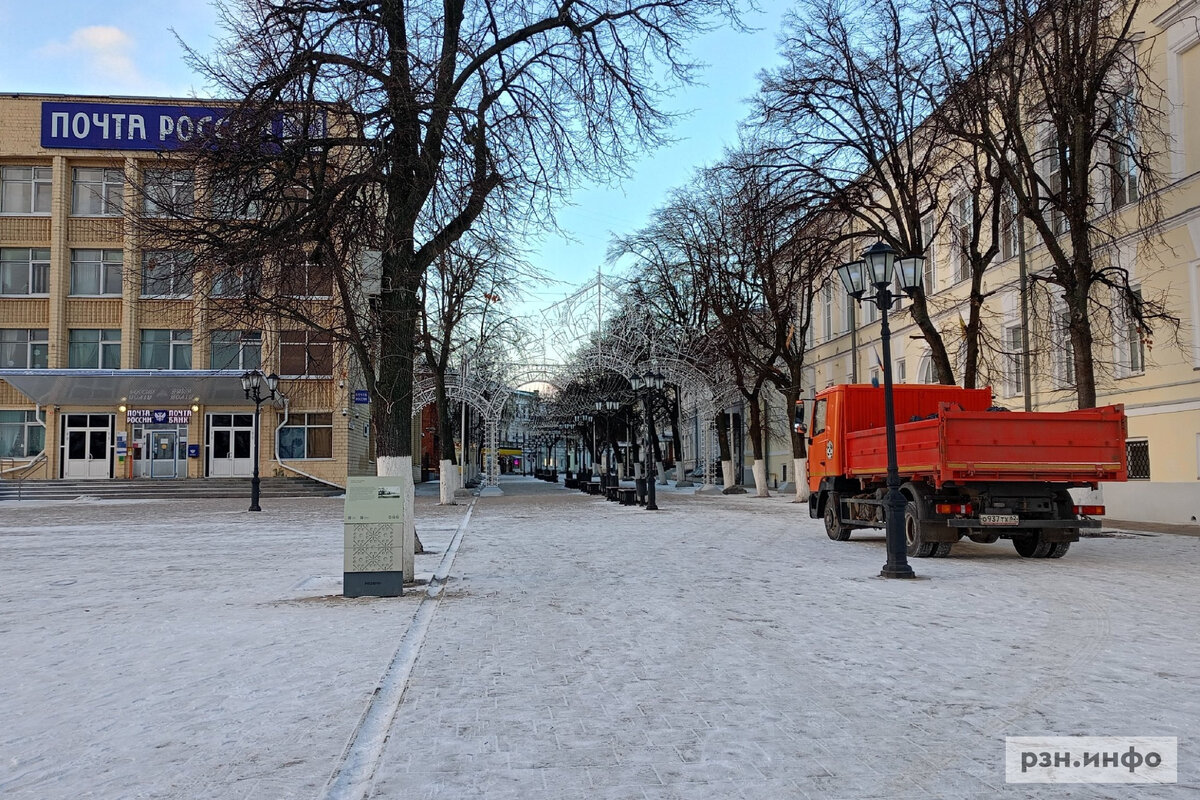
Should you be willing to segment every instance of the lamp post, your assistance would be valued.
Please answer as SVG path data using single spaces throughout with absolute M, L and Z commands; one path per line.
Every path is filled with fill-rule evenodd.
M 265 376 L 261 370 L 255 369 L 244 373 L 240 376 L 241 384 L 247 399 L 253 401 L 255 405 L 254 428 L 253 471 L 251 486 L 251 504 L 248 510 L 257 512 L 262 510 L 259 504 L 260 492 L 259 458 L 261 433 L 260 420 L 260 407 L 263 402 L 274 399 L 277 395 L 279 376 L 274 373 Z M 263 394 L 264 387 L 268 393 Z
M 643 375 L 634 374 L 630 378 L 631 386 L 637 394 L 643 389 L 642 397 L 647 429 L 645 452 L 644 458 L 645 464 L 644 468 L 646 484 L 646 501 L 645 510 L 659 510 L 656 504 L 656 495 L 655 484 L 653 443 L 655 438 L 650 392 L 663 387 L 665 379 L 662 374 L 648 369 Z
M 887 578 L 916 578 L 907 560 L 907 548 L 904 528 L 905 498 L 901 493 L 897 460 L 896 431 L 888 310 L 899 296 L 891 290 L 893 275 L 897 270 L 901 290 L 911 296 L 920 286 L 925 260 L 921 255 L 897 259 L 898 253 L 881 240 L 862 252 L 861 259 L 838 267 L 837 271 L 848 295 L 861 303 L 866 295 L 867 301 L 875 304 L 881 313 L 881 333 L 883 361 L 887 460 L 886 531 L 887 560 L 880 574 Z M 834 511 L 840 516 L 840 508 Z

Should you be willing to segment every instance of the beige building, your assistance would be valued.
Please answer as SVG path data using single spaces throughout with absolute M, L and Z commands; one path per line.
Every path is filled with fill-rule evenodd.
M 308 476 L 344 486 L 346 474 L 373 474 L 372 436 L 365 390 L 340 350 L 320 334 L 269 318 L 250 326 L 223 313 L 220 287 L 195 287 L 163 267 L 180 254 L 140 248 L 130 212 L 155 214 L 154 197 L 178 198 L 194 191 L 194 175 L 172 168 L 163 156 L 218 118 L 200 101 L 7 94 L 0 99 L 0 467 L 4 477 L 196 479 L 252 475 L 256 438 L 260 443 L 259 465 L 262 476 Z M 246 399 L 238 376 L 251 369 L 280 375 L 281 398 L 262 404 L 260 436 L 256 437 L 254 404 Z M 315 303 L 330 299 L 331 280 L 303 280 L 302 295 Z M 133 193 L 127 177 L 137 175 L 145 192 Z
M 1163 166 L 1170 181 L 1161 196 L 1163 209 L 1161 237 L 1147 237 L 1135 232 L 1117 241 L 1114 257 L 1127 267 L 1144 296 L 1166 296 L 1171 310 L 1182 322 L 1177 343 L 1164 327 L 1152 342 L 1119 318 L 1093 356 L 1097 365 L 1098 404 L 1124 404 L 1128 418 L 1129 483 L 1101 487 L 1109 518 L 1195 524 L 1200 515 L 1200 203 L 1200 2 L 1184 0 L 1177 3 L 1155 2 L 1144 5 L 1144 23 L 1154 78 L 1167 90 L 1170 151 Z M 1034 410 L 1063 410 L 1075 407 L 1069 347 L 1055 298 L 1031 293 L 1030 324 L 1032 379 L 1026 388 L 1021 367 L 1022 340 L 1018 247 L 1008 240 L 986 276 L 984 292 L 993 292 L 985 319 L 997 353 L 984 368 L 984 381 L 993 387 L 998 404 L 1022 410 L 1027 387 Z M 867 382 L 880 377 L 879 312 L 867 303 L 858 309 L 836 283 L 820 295 L 815 312 L 808 387 L 818 390 L 834 383 Z M 937 321 L 953 355 L 968 287 L 950 231 L 942 230 L 927 253 L 926 288 Z M 894 379 L 898 382 L 933 382 L 928 352 L 909 316 L 901 311 L 891 317 Z M 1029 271 L 1037 271 L 1048 260 L 1032 229 L 1026 236 Z M 1109 195 L 1104 214 L 1133 214 L 1130 199 Z M 772 459 L 785 460 L 787 451 L 783 441 L 772 442 Z M 945 199 L 953 217 L 954 196 Z

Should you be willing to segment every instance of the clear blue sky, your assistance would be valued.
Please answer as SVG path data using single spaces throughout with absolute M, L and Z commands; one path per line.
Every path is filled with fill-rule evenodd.
M 187 43 L 203 51 L 217 33 L 215 13 L 203 0 L 0 0 L 0 30 L 5 31 L 6 51 L 0 66 L 0 91 L 184 97 L 203 93 L 203 86 L 181 61 L 181 50 L 170 30 L 174 28 Z M 716 161 L 725 145 L 735 141 L 737 122 L 746 114 L 743 99 L 755 93 L 757 72 L 775 61 L 777 30 L 788 0 L 762 0 L 766 13 L 749 15 L 747 21 L 761 31 L 743 35 L 724 28 L 696 41 L 691 58 L 710 65 L 699 75 L 703 84 L 675 98 L 673 110 L 694 112 L 672 130 L 679 143 L 644 157 L 632 165 L 633 176 L 616 187 L 597 186 L 580 190 L 560 215 L 560 224 L 576 241 L 553 236 L 532 245 L 532 260 L 550 275 L 576 285 L 589 279 L 604 259 L 611 232 L 629 232 L 643 225 L 671 188 L 685 183 L 695 167 Z M 536 300 L 549 301 L 570 293 L 570 287 L 547 287 Z

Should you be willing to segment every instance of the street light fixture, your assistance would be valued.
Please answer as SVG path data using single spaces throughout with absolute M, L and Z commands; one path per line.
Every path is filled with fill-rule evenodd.
M 895 412 L 888 310 L 899 296 L 891 290 L 893 277 L 898 278 L 900 290 L 911 296 L 920 288 L 925 258 L 918 255 L 897 259 L 898 253 L 886 243 L 879 241 L 861 253 L 861 259 L 838 267 L 837 271 L 848 295 L 861 303 L 864 299 L 875 304 L 881 313 L 881 332 L 884 381 L 886 441 L 887 456 L 886 535 L 887 561 L 880 573 L 885 578 L 916 578 L 908 562 L 904 523 L 906 501 L 901 493 L 897 457 Z M 840 517 L 840 508 L 834 511 Z
M 261 370 L 256 369 L 243 373 L 239 378 L 247 399 L 253 401 L 255 405 L 254 428 L 253 471 L 251 486 L 251 504 L 248 510 L 256 512 L 262 510 L 259 504 L 260 492 L 259 456 L 260 446 L 260 408 L 262 403 L 276 398 L 280 377 L 274 373 L 264 376 Z M 263 394 L 264 387 L 268 393 Z
M 644 459 L 645 463 L 644 469 L 646 484 L 646 501 L 645 510 L 659 510 L 656 504 L 656 494 L 655 485 L 657 477 L 654 473 L 654 459 L 653 444 L 655 437 L 650 391 L 661 389 L 664 384 L 665 378 L 661 373 L 648 369 L 644 374 L 639 375 L 635 372 L 629 379 L 632 387 L 637 394 L 646 389 L 642 396 L 647 428 L 647 434 Z

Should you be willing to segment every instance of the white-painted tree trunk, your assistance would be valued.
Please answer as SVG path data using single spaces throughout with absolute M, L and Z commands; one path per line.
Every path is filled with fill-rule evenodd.
M 658 485 L 667 485 L 667 476 L 665 467 L 662 461 L 656 461 L 657 481 Z
M 411 456 L 379 456 L 377 460 L 377 475 L 387 477 L 395 476 L 400 478 L 404 497 L 403 531 L 402 538 L 402 569 L 405 580 L 413 580 L 415 566 L 416 538 L 414 511 L 415 487 L 413 476 L 413 460 Z
M 734 473 L 734 465 L 732 460 L 722 460 L 721 463 L 722 474 L 725 488 L 728 489 L 736 485 Z
M 761 459 L 755 459 L 752 466 L 752 471 L 754 479 L 757 497 L 770 497 L 767 479 L 767 466 L 765 461 Z
M 810 492 L 808 481 L 807 458 L 793 458 L 795 482 L 795 502 L 807 502 L 809 498 Z
M 457 487 L 457 469 L 450 459 L 439 460 L 440 493 L 440 505 L 456 505 L 455 494 Z

